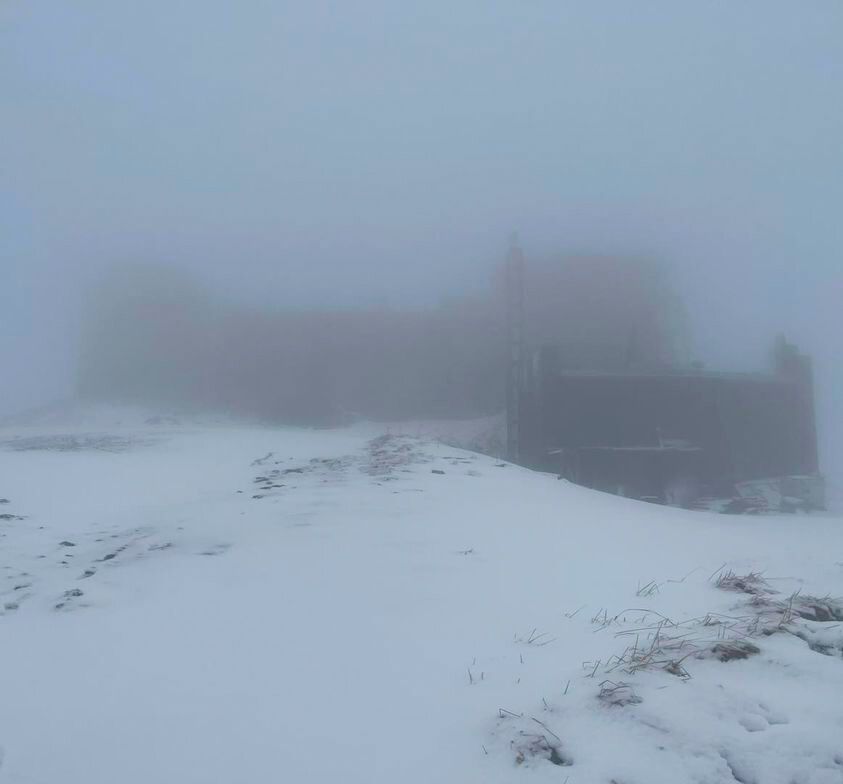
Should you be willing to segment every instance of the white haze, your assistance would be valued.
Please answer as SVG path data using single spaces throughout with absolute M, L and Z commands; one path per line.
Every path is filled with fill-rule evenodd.
M 672 263 L 691 316 L 697 354 L 713 367 L 761 367 L 774 333 L 784 332 L 816 358 L 825 465 L 841 465 L 843 429 L 835 407 L 843 382 L 837 339 L 841 332 L 843 160 L 843 6 L 834 0 L 800 3 L 753 0 L 745 2 L 389 2 L 144 2 L 4 0 L 0 6 L 0 364 L 3 376 L 0 415 L 68 395 L 73 389 L 78 324 L 84 292 L 107 266 L 144 261 L 185 266 L 233 299 L 257 306 L 426 305 L 452 293 L 482 290 L 502 256 L 510 230 L 519 230 L 528 257 L 567 251 L 646 255 Z

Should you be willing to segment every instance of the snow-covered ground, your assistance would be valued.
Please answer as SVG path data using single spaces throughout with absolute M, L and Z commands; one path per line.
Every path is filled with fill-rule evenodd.
M 839 605 L 809 598 L 843 595 L 843 521 L 830 516 L 730 517 L 679 511 L 603 495 L 449 446 L 423 433 L 376 439 L 371 426 L 330 432 L 111 417 L 9 424 L 0 434 L 0 589 L 0 782 L 26 784 L 229 784 L 233 782 L 452 783 L 532 782 L 642 784 L 706 783 L 807 784 L 843 783 L 843 624 L 832 619 Z

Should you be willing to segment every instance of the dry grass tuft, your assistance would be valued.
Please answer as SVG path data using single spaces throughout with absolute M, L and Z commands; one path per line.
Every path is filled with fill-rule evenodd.
M 722 572 L 717 575 L 715 581 L 716 587 L 722 590 L 737 592 L 753 595 L 767 595 L 776 593 L 768 584 L 761 574 L 762 573 L 751 572 L 745 575 L 739 575 L 731 571 Z

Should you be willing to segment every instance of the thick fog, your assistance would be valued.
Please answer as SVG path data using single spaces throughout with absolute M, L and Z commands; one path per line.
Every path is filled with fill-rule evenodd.
M 307 311 L 429 314 L 448 298 L 448 311 L 486 337 L 488 379 L 494 378 L 495 327 L 478 302 L 491 301 L 511 231 L 518 230 L 528 264 L 566 257 L 647 259 L 666 271 L 685 308 L 689 357 L 716 368 L 761 369 L 780 331 L 815 357 L 824 465 L 841 466 L 843 431 L 836 404 L 843 382 L 837 339 L 843 328 L 843 223 L 843 7 L 837 2 L 558 2 L 221 2 L 217 0 L 131 3 L 6 0 L 0 7 L 0 358 L 3 376 L 0 416 L 73 395 L 86 357 L 84 334 L 109 285 L 134 287 L 137 274 L 175 293 L 176 329 L 214 334 L 207 313 L 235 313 L 242 335 L 265 335 L 253 322 Z M 481 409 L 495 406 L 478 377 L 466 394 Z M 607 310 L 579 315 L 579 320 L 610 320 L 618 302 L 608 300 Z M 454 348 L 447 362 L 458 367 L 462 355 Z M 393 332 L 390 320 L 368 329 Z

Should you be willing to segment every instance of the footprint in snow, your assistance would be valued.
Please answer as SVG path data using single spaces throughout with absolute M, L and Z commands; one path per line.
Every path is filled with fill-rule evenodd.
M 218 543 L 220 544 L 213 545 L 205 550 L 200 552 L 199 554 L 205 556 L 215 556 L 220 555 L 224 553 L 231 548 L 231 544 L 225 543 Z
M 76 588 L 67 590 L 63 593 L 62 598 L 55 605 L 55 610 L 70 609 L 76 604 L 75 600 L 82 597 L 85 593 L 80 589 Z

